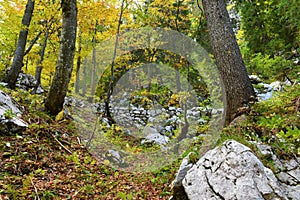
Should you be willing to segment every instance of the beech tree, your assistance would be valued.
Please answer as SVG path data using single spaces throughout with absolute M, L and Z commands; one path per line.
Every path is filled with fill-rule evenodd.
M 73 64 L 75 51 L 76 31 L 77 27 L 77 9 L 76 0 L 61 0 L 62 16 L 62 31 L 60 40 L 61 40 L 58 58 L 56 69 L 53 81 L 50 88 L 47 98 L 45 102 L 45 106 L 46 110 L 50 112 L 50 114 L 55 115 L 61 111 L 63 107 L 64 99 L 68 90 L 68 84 L 69 84 L 73 68 Z
M 226 95 L 226 104 L 225 119 L 227 123 L 230 123 L 234 118 L 238 108 L 242 107 L 250 101 L 251 96 L 255 96 L 255 92 L 251 83 L 238 46 L 235 35 L 233 31 L 229 15 L 226 9 L 226 5 L 224 0 L 203 0 L 202 2 L 205 16 L 207 21 L 207 25 L 209 30 L 210 42 L 216 62 L 219 71 L 223 82 Z
M 15 88 L 15 85 L 19 74 L 23 66 L 23 63 L 24 53 L 26 45 L 28 33 L 28 29 L 31 21 L 32 15 L 34 8 L 34 1 L 32 0 L 28 0 L 24 14 L 22 20 L 22 28 L 19 34 L 18 40 L 16 48 L 12 65 L 10 69 L 4 79 L 4 81 L 9 84 L 7 85 L 11 88 Z

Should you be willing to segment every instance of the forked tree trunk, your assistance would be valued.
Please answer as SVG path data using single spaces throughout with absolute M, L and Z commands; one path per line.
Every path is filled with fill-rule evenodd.
M 57 64 L 55 73 L 53 81 L 45 103 L 45 109 L 51 113 L 49 114 L 56 115 L 61 111 L 63 107 L 64 99 L 68 90 L 68 86 L 71 76 L 73 68 L 74 55 L 75 51 L 76 30 L 77 24 L 77 13 L 76 0 L 62 0 L 61 3 L 63 20 L 62 25 L 62 32 L 60 40 L 60 46 Z
M 22 21 L 22 28 L 19 34 L 19 36 L 16 48 L 12 65 L 10 69 L 4 79 L 5 82 L 8 83 L 8 87 L 13 88 L 11 89 L 15 88 L 15 85 L 17 81 L 18 76 L 23 66 L 23 63 L 24 53 L 26 45 L 28 33 L 28 29 L 31 21 L 32 15 L 34 8 L 34 1 L 32 0 L 28 0 L 24 14 Z
M 227 124 L 233 120 L 238 108 L 243 106 L 248 103 L 252 96 L 256 95 L 247 73 L 232 27 L 230 20 L 229 15 L 226 9 L 226 5 L 224 0 L 203 0 L 202 2 L 207 23 L 209 31 L 210 42 L 216 62 L 219 71 L 223 82 L 226 95 L 226 117 L 225 119 Z

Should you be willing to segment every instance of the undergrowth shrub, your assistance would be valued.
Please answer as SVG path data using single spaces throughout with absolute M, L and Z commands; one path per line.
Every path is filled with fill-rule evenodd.
M 256 53 L 258 54 L 253 55 L 251 59 L 250 58 L 247 64 L 247 67 L 250 73 L 251 74 L 255 74 L 260 75 L 263 79 L 268 80 L 284 80 L 286 75 L 290 77 L 295 77 L 296 66 L 294 66 L 294 64 L 291 60 L 287 60 L 284 58 L 280 56 L 271 57 L 268 55 L 264 55 L 260 53 Z

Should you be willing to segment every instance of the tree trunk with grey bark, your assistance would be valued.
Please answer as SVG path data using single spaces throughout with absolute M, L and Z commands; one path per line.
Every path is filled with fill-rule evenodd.
M 41 76 L 43 67 L 42 65 L 44 58 L 46 48 L 49 35 L 49 32 L 47 31 L 46 30 L 44 42 L 40 53 L 40 61 L 38 62 L 36 67 L 35 78 L 37 82 L 32 92 L 32 94 L 36 94 L 38 88 L 41 84 Z
M 226 117 L 225 119 L 227 124 L 231 122 L 234 118 L 238 108 L 242 107 L 250 101 L 252 96 L 255 96 L 255 93 L 244 64 L 236 38 L 233 31 L 229 15 L 226 9 L 226 5 L 224 0 L 203 0 L 202 2 L 207 23 L 209 31 L 210 42 L 216 62 L 219 71 L 223 82 L 226 95 Z
M 31 21 L 32 15 L 34 8 L 34 1 L 32 0 L 28 0 L 22 21 L 22 28 L 19 34 L 19 36 L 16 48 L 12 65 L 10 69 L 4 79 L 5 82 L 8 83 L 8 87 L 13 88 L 11 89 L 15 88 L 15 85 L 17 81 L 18 76 L 23 66 L 23 63 L 24 53 L 26 45 L 28 33 L 28 29 Z
M 77 61 L 76 74 L 75 89 L 75 93 L 77 94 L 79 93 L 80 85 L 80 71 L 82 59 L 81 58 L 81 52 L 82 48 L 81 41 L 81 32 L 79 33 L 79 37 L 78 46 L 79 44 L 78 50 L 78 54 Z
M 62 0 L 61 3 L 63 20 L 62 25 L 62 32 L 60 40 L 60 46 L 57 64 L 55 73 L 53 81 L 45 103 L 45 108 L 50 114 L 55 115 L 61 111 L 63 107 L 64 99 L 68 90 L 68 86 L 73 68 L 73 64 L 75 51 L 76 31 L 77 25 L 77 13 L 76 0 Z
M 124 0 L 122 0 L 122 2 L 119 16 L 116 37 L 114 51 L 111 66 L 111 78 L 108 89 L 105 102 L 105 113 L 106 117 L 108 117 L 114 124 L 114 120 L 112 118 L 109 106 L 110 102 L 110 99 L 113 92 L 114 76 L 115 59 L 116 59 L 118 45 L 119 41 L 119 37 L 120 31 L 123 15 L 124 9 L 125 9 L 125 5 L 126 1 Z

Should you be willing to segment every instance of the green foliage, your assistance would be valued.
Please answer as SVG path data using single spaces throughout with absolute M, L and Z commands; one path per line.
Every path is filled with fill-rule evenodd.
M 4 117 L 7 119 L 12 119 L 17 115 L 10 109 L 6 110 L 4 113 Z
M 169 186 L 177 171 L 181 160 L 176 160 L 173 164 L 151 173 L 136 174 L 122 172 L 101 164 L 91 156 L 79 141 L 74 124 L 65 121 L 57 122 L 42 111 L 44 95 L 32 95 L 28 92 L 20 90 L 11 91 L 0 87 L 25 107 L 24 120 L 30 123 L 26 131 L 12 136 L 2 136 L 0 143 L 0 198 L 19 199 L 37 199 L 38 194 L 40 199 L 144 199 L 149 198 L 158 199 L 168 199 L 171 190 Z M 279 51 L 289 51 L 293 48 L 299 52 L 300 30 L 299 5 L 297 0 L 285 1 L 274 0 L 266 1 L 261 0 L 253 1 L 242 0 L 235 3 L 242 15 L 242 29 L 239 33 L 243 53 L 250 72 L 268 80 L 281 79 L 286 75 L 290 78 L 300 80 L 297 67 L 291 61 L 287 61 Z M 297 100 L 300 96 L 300 85 L 296 85 L 268 100 L 255 104 L 249 113 L 247 122 L 224 129 L 218 143 L 230 139 L 234 139 L 255 149 L 251 141 L 257 141 L 271 145 L 279 156 L 288 157 L 292 154 L 300 155 L 299 112 L 295 110 Z M 154 0 L 145 5 L 140 4 L 125 10 L 122 30 L 129 27 L 137 28 L 149 25 L 155 27 L 164 27 L 186 33 L 209 50 L 206 22 L 200 9 L 192 7 L 193 1 L 170 1 Z M 84 58 L 91 51 L 93 38 L 99 43 L 115 34 L 118 14 L 118 1 L 81 1 L 78 5 L 78 23 L 81 36 L 82 51 L 77 53 Z M 133 51 L 116 59 L 114 73 L 116 82 L 129 70 L 149 62 L 166 64 L 179 70 L 181 74 L 188 75 L 188 81 L 199 96 L 207 100 L 200 102 L 201 107 L 209 106 L 208 91 L 197 70 L 192 66 L 188 66 L 186 61 L 169 52 L 155 49 L 146 49 Z M 40 30 L 44 33 L 48 28 L 50 35 L 43 67 L 44 66 L 43 84 L 50 83 L 57 57 L 61 24 L 60 20 L 59 1 L 38 1 L 28 38 L 30 43 Z M 0 70 L 4 71 L 11 63 L 24 9 L 25 1 L 18 0 L 12 5 L 9 0 L 0 1 Z M 166 107 L 171 106 L 179 106 L 179 99 L 183 100 L 188 94 L 172 92 L 169 88 L 152 81 L 149 88 L 143 88 L 136 90 L 131 99 L 133 104 L 149 107 L 155 102 Z M 158 145 L 140 145 L 141 140 L 124 133 L 120 127 L 114 125 L 109 128 L 100 127 L 108 139 L 115 144 L 129 151 L 137 153 L 160 149 Z M 202 148 L 206 141 L 199 135 L 183 156 L 190 154 L 190 163 L 196 163 L 202 154 Z M 28 55 L 28 72 L 34 72 L 43 38 L 41 37 Z M 97 90 L 99 98 L 105 99 L 111 75 L 109 69 L 103 73 Z M 70 156 L 57 141 L 53 140 L 53 135 L 67 148 L 74 153 Z M 204 133 L 210 127 L 206 124 L 198 127 L 197 133 Z M 16 115 L 9 109 L 4 115 L 9 120 Z M 89 85 L 92 77 L 81 78 L 81 82 Z M 272 162 L 269 156 L 263 158 L 266 163 Z M 35 183 L 38 190 L 37 195 L 34 190 Z M 92 73 L 89 68 L 86 73 Z M 100 54 L 97 62 L 102 58 Z M 7 148 L 10 143 L 12 148 Z M 148 85 L 144 83 L 139 86 Z M 209 117 L 205 116 L 208 122 Z
M 220 139 L 219 144 L 228 139 L 234 139 L 248 146 L 251 146 L 253 150 L 257 151 L 251 141 L 255 141 L 267 144 L 271 146 L 279 158 L 288 158 L 292 155 L 299 155 L 300 145 L 299 114 L 300 114 L 299 110 L 295 112 L 296 106 L 296 101 L 300 96 L 300 85 L 296 85 L 292 87 L 286 88 L 286 91 L 276 93 L 275 96 L 268 100 L 260 102 L 254 105 L 245 123 L 232 127 L 233 126 L 225 128 Z M 263 161 L 268 165 L 271 164 L 269 159 L 266 156 Z
M 42 200 L 55 199 L 59 199 L 57 192 L 58 191 L 54 191 L 46 190 L 47 191 L 43 191 L 41 197 Z
M 74 152 L 74 153 L 66 158 L 68 161 L 72 161 L 73 162 L 77 165 L 78 165 L 82 164 L 80 162 L 80 160 L 78 156 L 77 152 Z
M 179 31 L 184 33 L 188 33 L 191 25 L 191 19 L 194 18 L 191 13 L 191 9 L 193 2 L 189 0 L 179 1 L 171 0 L 167 1 L 157 0 L 150 0 L 152 1 L 147 1 L 143 7 L 139 7 L 139 9 L 134 10 L 135 17 L 136 19 L 136 23 L 142 26 L 161 27 L 168 28 Z
M 292 127 L 286 127 L 286 131 L 281 130 L 277 135 L 280 139 L 282 139 L 286 142 L 290 143 L 294 143 L 295 144 L 300 142 L 300 129 L 297 128 L 299 127 L 293 126 L 295 127 L 290 128 Z
M 284 58 L 280 56 L 271 57 L 267 55 L 263 55 L 262 53 L 258 53 L 251 56 L 250 61 L 247 62 L 247 67 L 249 71 L 250 74 L 257 74 L 267 81 L 267 79 L 274 80 L 284 80 L 286 74 L 287 75 L 291 78 L 295 76 L 296 72 L 293 71 L 297 71 L 295 66 L 292 61 L 287 60 Z
M 133 193 L 125 194 L 127 193 L 122 192 L 118 192 L 118 196 L 123 200 L 132 200 L 133 198 Z
M 239 10 L 242 17 L 241 24 L 243 30 L 246 43 L 249 48 L 251 54 L 260 52 L 264 54 L 270 55 L 274 55 L 280 51 L 288 51 L 292 48 L 298 48 L 300 43 L 299 36 L 300 27 L 299 25 L 300 15 L 298 11 L 299 9 L 299 4 L 296 0 L 291 1 L 269 0 L 270 1 L 261 0 L 251 1 L 243 0 L 241 1 L 235 1 L 235 6 L 237 10 Z

